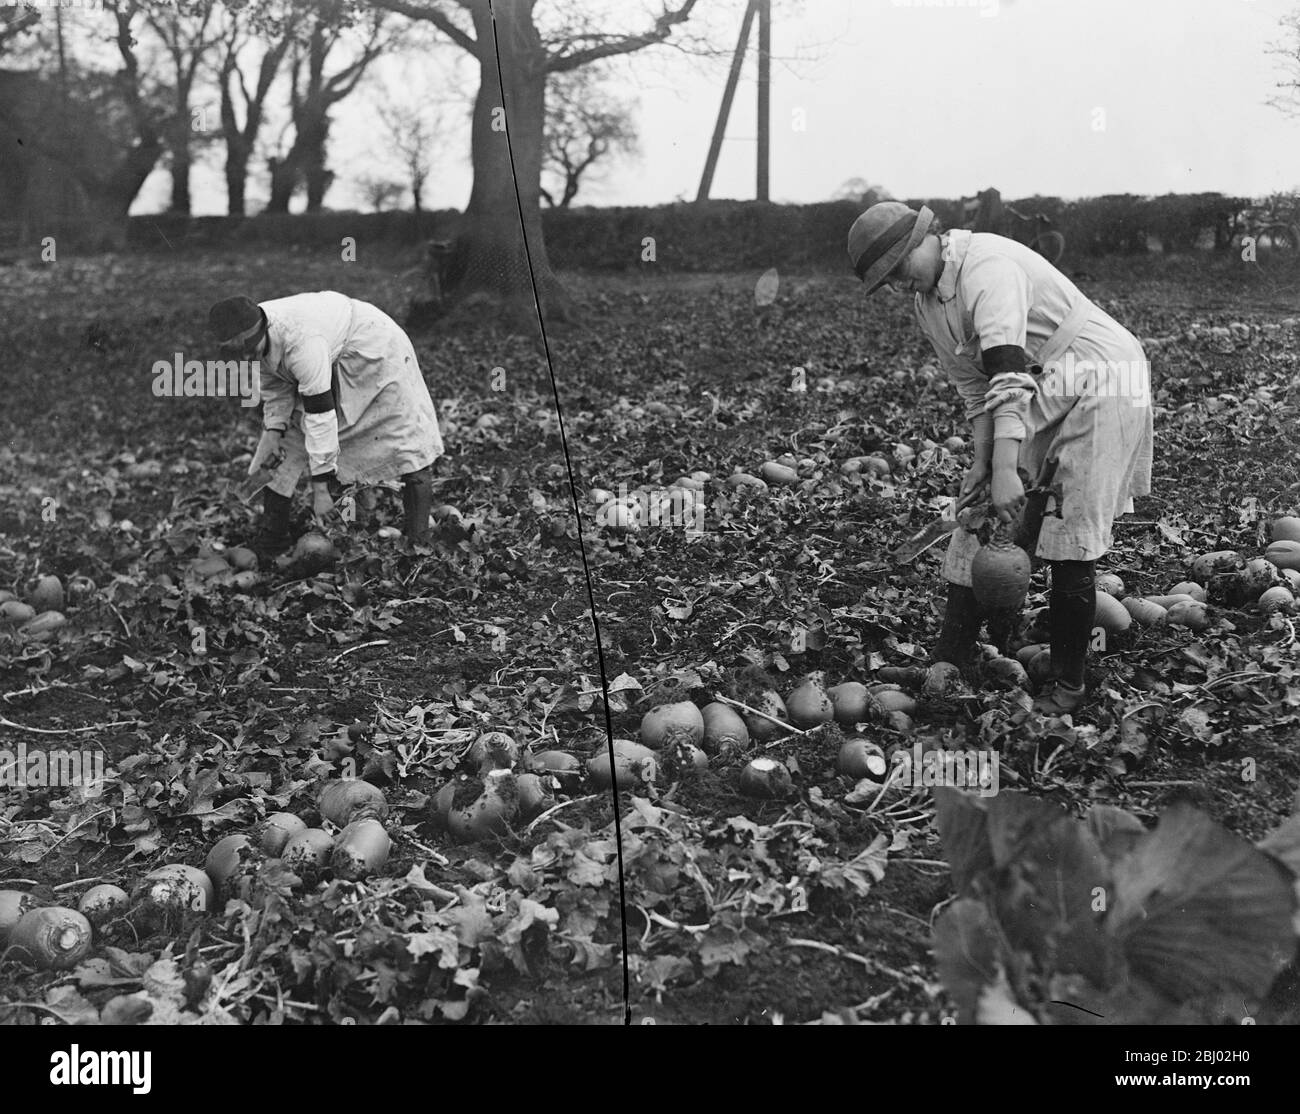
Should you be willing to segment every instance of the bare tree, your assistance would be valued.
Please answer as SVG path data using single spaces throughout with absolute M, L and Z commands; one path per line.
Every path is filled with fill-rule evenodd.
M 208 135 L 208 128 L 195 126 L 200 122 L 191 116 L 191 97 L 201 64 L 221 39 L 221 29 L 215 14 L 216 0 L 174 0 L 148 5 L 145 10 L 146 22 L 163 45 L 171 64 L 172 114 L 164 129 L 171 156 L 172 193 L 170 211 L 187 215 L 191 212 L 190 177 L 193 145 L 197 137 Z
M 1283 73 L 1283 80 L 1276 82 L 1275 87 L 1279 92 L 1270 97 L 1266 103 L 1290 116 L 1300 116 L 1300 9 L 1281 17 L 1279 23 L 1285 34 L 1284 40 L 1271 45 L 1266 52 L 1278 59 L 1277 66 Z
M 217 81 L 220 89 L 220 122 L 226 148 L 225 173 L 228 214 L 239 216 L 246 215 L 246 190 L 250 164 L 264 119 L 267 99 L 291 44 L 301 13 L 292 2 L 264 3 L 256 7 L 235 4 L 227 0 Z M 265 44 L 255 65 L 255 78 L 250 90 L 249 81 L 252 66 L 246 72 L 244 59 L 255 42 Z
M 664 0 L 657 15 L 640 32 L 614 33 L 593 29 L 591 11 L 571 2 L 558 8 L 544 38 L 534 16 L 540 0 L 424 0 L 370 0 L 378 7 L 430 23 L 479 62 L 480 81 L 472 118 L 473 187 L 446 273 L 446 287 L 453 302 L 475 293 L 511 303 L 516 313 L 529 313 L 534 280 L 545 312 L 566 319 L 573 317 L 572 302 L 550 267 L 541 228 L 540 199 L 547 80 L 614 56 L 625 55 L 666 42 L 691 15 L 699 0 Z
M 268 160 L 271 170 L 271 194 L 268 212 L 287 212 L 290 200 L 301 184 L 306 186 L 308 212 L 320 211 L 325 193 L 334 176 L 325 166 L 332 107 L 351 94 L 371 63 L 392 43 L 393 37 L 384 31 L 385 13 L 373 10 L 358 20 L 362 43 L 348 63 L 331 73 L 326 73 L 328 59 L 346 42 L 354 21 L 351 6 L 343 0 L 299 0 L 308 12 L 305 37 L 292 43 L 290 71 L 290 106 L 294 132 L 293 144 L 285 154 Z
M 30 4 L 24 3 L 20 5 L 7 6 L 0 10 L 0 55 L 9 52 L 20 42 L 22 38 L 37 27 L 41 21 L 40 9 Z
M 403 104 L 390 99 L 387 105 L 379 106 L 377 112 L 383 124 L 392 150 L 401 161 L 413 199 L 413 208 L 417 214 L 423 212 L 423 192 L 431 170 L 433 153 L 442 123 L 442 116 L 435 106 Z
M 406 188 L 402 183 L 379 176 L 366 174 L 357 179 L 357 183 L 372 211 L 377 212 L 395 208 L 400 201 Z
M 559 200 L 543 184 L 540 195 L 550 207 L 567 208 L 578 193 L 584 174 L 613 151 L 636 152 L 638 144 L 629 104 L 610 96 L 587 70 L 578 70 L 555 77 L 548 87 L 542 174 L 558 179 Z

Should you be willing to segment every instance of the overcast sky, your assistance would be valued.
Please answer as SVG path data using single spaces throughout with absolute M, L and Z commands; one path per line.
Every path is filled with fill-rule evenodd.
M 1300 122 L 1265 103 L 1284 73 L 1266 48 L 1285 40 L 1279 18 L 1300 6 L 1300 0 L 967 0 L 941 5 L 915 0 L 774 0 L 772 118 L 772 198 L 801 203 L 829 198 L 849 177 L 864 177 L 900 196 L 958 197 L 993 184 L 1009 197 L 1039 194 L 1078 197 L 1102 194 L 1218 191 L 1253 196 L 1300 187 Z M 579 204 L 652 205 L 695 196 L 725 77 L 727 60 L 702 61 L 661 49 L 619 62 L 608 79 L 613 92 L 635 101 L 641 156 L 622 160 L 580 193 Z M 470 185 L 465 105 L 447 102 L 449 90 L 472 90 L 476 69 L 450 47 L 423 58 L 388 59 L 372 85 L 338 107 L 330 162 L 339 177 L 326 202 L 333 208 L 361 207 L 352 183 L 362 170 L 383 168 L 384 155 L 373 106 L 382 86 L 445 102 L 446 151 L 427 192 L 426 205 L 464 207 Z M 713 191 L 714 197 L 754 197 L 756 71 L 751 57 L 744 70 Z M 717 44 L 729 53 L 739 29 L 744 0 L 705 0 Z M 225 207 L 217 159 L 196 179 L 197 212 L 220 213 Z M 157 171 L 134 211 L 165 208 L 167 179 Z

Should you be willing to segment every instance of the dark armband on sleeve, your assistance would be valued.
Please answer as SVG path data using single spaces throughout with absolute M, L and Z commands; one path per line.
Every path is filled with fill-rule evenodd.
M 319 414 L 326 413 L 335 409 L 335 400 L 332 388 L 318 394 L 312 395 L 302 395 L 303 406 L 306 413 L 313 414 Z
M 1001 345 L 983 350 L 981 354 L 985 373 L 990 380 L 1002 374 L 1022 374 L 1027 372 L 1025 349 L 1015 345 Z

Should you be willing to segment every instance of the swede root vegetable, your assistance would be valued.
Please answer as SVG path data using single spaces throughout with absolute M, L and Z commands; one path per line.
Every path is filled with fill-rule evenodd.
M 381 870 L 387 861 L 391 848 L 391 841 L 383 825 L 372 817 L 353 822 L 343 829 L 335 842 L 331 858 L 331 864 L 336 874 L 347 879 L 356 880 Z
M 1171 594 L 1162 595 L 1154 595 L 1145 597 L 1147 601 L 1163 608 L 1167 610 L 1175 604 L 1182 602 L 1198 602 L 1193 596 L 1186 594 Z
M 329 539 L 318 533 L 313 532 L 304 535 L 298 539 L 289 557 L 289 562 L 307 573 L 319 572 L 333 565 L 337 558 L 335 547 Z
M 284 846 L 280 857 L 285 866 L 296 873 L 310 872 L 324 866 L 332 852 L 333 838 L 326 830 L 317 828 L 308 828 L 291 836 Z
M 768 461 L 763 464 L 759 471 L 760 476 L 768 483 L 783 486 L 793 485 L 797 483 L 799 478 L 795 468 L 775 461 Z
M 1107 634 L 1117 634 L 1129 629 L 1134 618 L 1116 597 L 1098 589 L 1095 593 L 1095 625 L 1103 628 Z
M 883 781 L 888 771 L 888 764 L 883 750 L 874 742 L 861 738 L 852 738 L 845 741 L 840 749 L 837 760 L 837 771 L 858 781 L 866 777 L 877 782 Z
M 1138 597 L 1127 597 L 1120 602 L 1135 622 L 1144 627 L 1163 625 L 1167 620 L 1167 609 L 1149 600 Z
M 1272 542 L 1285 541 L 1291 541 L 1300 542 L 1300 517 L 1290 516 L 1283 516 L 1275 520 L 1272 527 L 1271 538 Z
M 704 738 L 705 725 L 700 711 L 691 701 L 676 701 L 655 706 L 644 714 L 640 726 L 640 737 L 642 745 L 656 750 L 682 742 L 698 745 Z
M 927 668 L 922 690 L 924 695 L 936 698 L 944 698 L 960 686 L 962 680 L 960 670 L 954 663 L 939 661 Z
M 161 919 L 189 912 L 205 913 L 213 907 L 215 896 L 212 881 L 204 871 L 196 867 L 179 864 L 172 864 L 157 869 L 146 875 L 137 894 L 137 904 L 150 919 Z
M 1030 583 L 1031 565 L 1029 555 L 1016 544 L 995 536 L 994 540 L 977 552 L 971 566 L 971 587 L 977 601 L 986 612 L 1014 611 L 1022 606 Z
M 90 951 L 93 935 L 92 926 L 85 916 L 75 910 L 59 907 L 45 907 L 30 910 L 23 915 L 10 933 L 9 942 L 9 957 L 42 969 L 63 970 L 73 967 Z
M 65 596 L 63 585 L 59 577 L 51 575 L 47 575 L 39 578 L 28 597 L 28 602 L 37 613 L 49 611 L 60 611 L 64 608 Z
M 256 569 L 258 560 L 254 551 L 245 547 L 236 546 L 227 550 L 225 556 L 231 567 L 240 571 L 247 571 Z
M 723 754 L 746 749 L 749 745 L 749 732 L 742 717 L 726 704 L 716 701 L 705 706 L 701 713 L 704 726 L 704 734 L 701 744 L 705 752 L 713 754 Z
M 1289 588 L 1281 586 L 1274 586 L 1264 591 L 1257 600 L 1260 611 L 1265 615 L 1270 615 L 1280 610 L 1287 611 L 1292 610 L 1295 603 L 1295 597 Z
M 1097 575 L 1095 581 L 1095 590 L 1117 598 L 1124 596 L 1125 586 L 1121 578 L 1113 573 L 1106 572 Z
M 1051 675 L 1051 666 L 1050 647 L 1044 647 L 1036 654 L 1027 667 L 1027 672 L 1032 683 L 1041 684 Z
M 805 680 L 792 691 L 786 699 L 787 713 L 792 723 L 799 728 L 804 729 L 831 722 L 834 718 L 834 707 L 830 698 L 822 685 L 811 678 Z
M 125 911 L 129 904 L 129 896 L 126 891 L 115 885 L 105 883 L 93 886 L 84 893 L 78 903 L 78 910 L 97 928 L 109 920 Z
M 1200 584 L 1193 581 L 1182 581 L 1169 589 L 1168 595 L 1186 595 L 1195 600 L 1205 602 L 1207 594 L 1204 587 Z
M 788 771 L 781 763 L 772 758 L 762 757 L 751 761 L 742 769 L 739 780 L 740 791 L 749 796 L 767 799 L 778 799 L 789 795 L 793 788 L 792 780 Z
M 1174 603 L 1168 610 L 1168 623 L 1172 625 L 1183 626 L 1196 631 L 1204 630 L 1209 624 L 1208 612 L 1205 604 L 1197 601 L 1187 600 Z
M 484 775 L 490 770 L 498 768 L 511 769 L 519 759 L 519 745 L 513 738 L 504 732 L 495 731 L 486 733 L 478 737 L 471 745 L 466 756 L 467 765 L 478 768 L 479 772 Z
M 726 481 L 727 485 L 733 488 L 746 487 L 761 491 L 768 491 L 768 485 L 764 480 L 744 472 L 737 472 L 729 476 Z
M 35 618 L 37 613 L 35 609 L 26 603 L 11 598 L 0 604 L 0 623 L 15 625 L 25 624 Z
M 448 815 L 448 827 L 456 838 L 467 841 L 481 839 L 506 832 L 519 811 L 519 794 L 516 780 L 510 771 L 497 769 L 487 773 L 476 797 L 466 805 L 460 805 L 454 800 Z
M 40 613 L 35 617 L 22 625 L 19 632 L 23 637 L 35 641 L 45 641 L 66 624 L 66 618 L 61 612 L 52 610 Z
M 896 685 L 875 684 L 869 687 L 868 709 L 875 713 L 899 711 L 911 716 L 916 712 L 917 703 L 915 699 Z
M 239 872 L 245 860 L 253 854 L 253 847 L 249 837 L 241 833 L 235 833 L 218 840 L 209 851 L 205 861 L 204 868 L 214 887 L 215 892 L 219 894 L 223 892 L 229 880 Z
M 1028 683 L 1028 675 L 1026 669 L 1014 658 L 1000 657 L 984 664 L 984 674 L 986 678 L 1006 688 L 1027 687 Z
M 269 855 L 280 856 L 286 844 L 291 837 L 307 829 L 307 823 L 294 814 L 283 811 L 268 816 L 263 825 L 261 839 L 261 848 Z
M 835 721 L 842 726 L 851 726 L 866 719 L 868 690 L 865 684 L 853 681 L 848 681 L 829 688 L 827 693 L 832 705 Z
M 644 785 L 653 784 L 658 772 L 658 756 L 656 752 L 627 740 L 614 740 L 612 746 L 615 756 L 612 772 L 608 751 L 601 751 L 586 764 L 593 786 L 602 790 L 615 786 L 619 791 L 632 790 Z
M 1020 648 L 1016 653 L 1016 659 L 1024 666 L 1028 669 L 1032 661 L 1042 650 L 1049 649 L 1048 644 L 1040 643 L 1030 643 Z
M 554 804 L 554 798 L 549 789 L 545 779 L 535 774 L 520 774 L 516 779 L 519 796 L 519 814 L 523 821 L 531 820 Z
M 1245 563 L 1236 551 L 1214 551 L 1195 557 L 1190 566 L 1191 579 L 1200 584 L 1207 584 L 1212 576 L 1226 572 L 1239 571 Z
M 534 755 L 527 762 L 528 769 L 537 774 L 554 778 L 566 792 L 575 789 L 581 778 L 582 764 L 576 755 L 556 750 L 547 750 Z
M 766 743 L 785 734 L 780 727 L 769 719 L 746 712 L 741 713 L 752 740 L 759 743 Z M 784 702 L 778 693 L 773 690 L 765 690 L 747 702 L 756 710 L 777 720 L 788 722 L 788 713 Z
M 24 914 L 34 903 L 32 898 L 25 892 L 13 890 L 0 890 L 0 945 L 4 944 L 12 930 Z
M 1290 540 L 1279 540 L 1269 545 L 1264 554 L 1265 558 L 1279 569 L 1287 569 L 1300 570 L 1300 541 Z
M 230 571 L 230 566 L 221 556 L 214 555 L 199 558 L 190 563 L 190 571 L 195 575 L 203 579 L 210 579 Z
M 372 784 L 360 779 L 344 779 L 328 782 L 321 793 L 318 804 L 322 818 L 340 827 L 345 826 L 366 813 L 382 818 L 387 815 L 387 805 L 382 791 Z

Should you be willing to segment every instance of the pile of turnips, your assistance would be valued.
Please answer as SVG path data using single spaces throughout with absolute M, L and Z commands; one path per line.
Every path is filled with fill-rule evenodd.
M 312 827 L 294 812 L 270 814 L 251 834 L 234 833 L 217 840 L 208 852 L 202 868 L 173 862 L 150 870 L 130 894 L 119 886 L 102 882 L 85 891 L 75 909 L 37 903 L 28 893 L 0 889 L 0 950 L 10 947 L 9 956 L 39 968 L 62 970 L 74 966 L 88 954 L 96 934 L 110 921 L 127 916 L 150 928 L 173 928 L 181 917 L 211 913 L 224 897 L 244 897 L 260 863 L 276 858 L 301 882 L 318 880 L 327 869 L 338 879 L 360 880 L 381 870 L 387 861 L 392 843 L 382 822 L 388 810 L 383 791 L 360 778 L 327 781 L 317 799 L 320 827 Z
M 587 493 L 588 501 L 596 508 L 595 523 L 615 534 L 635 533 L 646 527 L 661 524 L 670 525 L 684 518 L 692 518 L 704 504 L 706 485 L 712 478 L 709 472 L 695 471 L 679 477 L 666 487 L 643 485 L 633 490 L 619 493 L 597 487 Z
M 523 754 L 514 738 L 502 731 L 484 732 L 472 742 L 461 762 L 462 771 L 439 790 L 432 802 L 432 819 L 437 827 L 447 830 L 458 840 L 471 841 L 507 834 L 517 823 L 527 823 L 555 804 L 555 791 L 575 789 L 580 775 L 580 760 L 564 751 L 552 750 Z
M 19 599 L 12 591 L 0 590 L 0 630 L 14 630 L 20 638 L 32 641 L 46 641 L 67 623 L 63 610 L 65 606 L 65 593 L 62 581 L 58 576 L 44 575 L 37 579 L 28 592 L 25 601 Z

